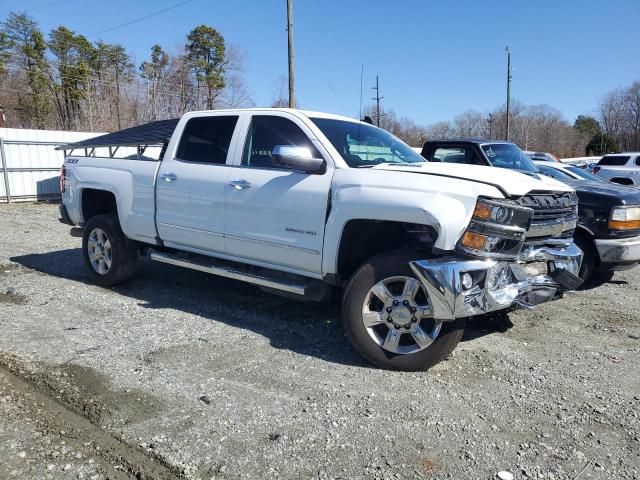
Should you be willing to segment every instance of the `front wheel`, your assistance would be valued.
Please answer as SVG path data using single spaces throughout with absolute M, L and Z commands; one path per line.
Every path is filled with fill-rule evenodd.
M 87 223 L 83 232 L 83 256 L 86 268 L 95 283 L 102 286 L 112 286 L 123 282 L 132 276 L 135 270 L 138 253 L 134 243 L 127 239 L 120 227 L 117 216 L 112 214 L 93 216 Z
M 405 252 L 392 252 L 375 257 L 364 264 L 352 277 L 344 293 L 342 311 L 345 333 L 357 351 L 367 360 L 378 367 L 395 370 L 416 371 L 426 370 L 446 358 L 455 348 L 462 337 L 465 324 L 464 318 L 446 323 L 433 318 L 429 297 L 426 290 L 415 276 L 409 265 L 409 261 L 416 260 L 416 256 Z

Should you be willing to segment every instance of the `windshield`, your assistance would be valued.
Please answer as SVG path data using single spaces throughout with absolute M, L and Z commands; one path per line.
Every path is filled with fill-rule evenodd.
M 513 169 L 531 173 L 538 173 L 539 171 L 532 161 L 520 148 L 513 144 L 507 143 L 498 143 L 494 144 L 484 144 L 480 146 L 492 166 L 509 169 Z
M 424 158 L 413 150 L 407 145 L 386 131 L 362 122 L 358 123 L 334 119 L 312 118 L 313 123 L 320 129 L 351 168 L 368 167 L 384 163 L 412 164 L 425 162 Z
M 566 166 L 565 168 L 573 173 L 578 176 L 586 180 L 593 181 L 597 181 L 606 183 L 610 183 L 608 181 L 589 172 L 584 169 L 574 166 Z

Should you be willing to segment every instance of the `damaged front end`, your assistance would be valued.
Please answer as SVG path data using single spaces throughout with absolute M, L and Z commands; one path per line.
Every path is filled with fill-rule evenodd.
M 410 262 L 410 266 L 428 292 L 434 319 L 449 320 L 516 308 L 531 308 L 535 305 L 559 298 L 563 292 L 577 289 L 583 281 L 578 277 L 583 254 L 571 239 L 577 220 L 577 197 L 573 194 L 560 193 L 526 197 L 524 202 L 519 202 L 479 199 L 468 227 L 460 240 L 455 256 Z M 544 208 L 535 209 L 535 201 L 544 202 Z M 554 197 L 555 202 L 545 197 Z
M 574 243 L 565 246 L 532 248 L 520 260 L 512 262 L 488 259 L 476 260 L 456 258 L 444 258 L 411 262 L 410 266 L 426 289 L 428 293 L 434 318 L 445 320 L 475 316 L 512 308 L 526 308 L 555 299 L 563 292 L 576 289 L 581 283 L 578 274 L 582 258 L 582 252 Z

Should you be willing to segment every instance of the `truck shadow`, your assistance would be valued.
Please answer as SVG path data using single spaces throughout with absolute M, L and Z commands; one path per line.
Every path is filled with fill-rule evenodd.
M 142 308 L 158 310 L 161 316 L 163 310 L 172 309 L 199 317 L 204 320 L 222 322 L 228 325 L 252 331 L 268 339 L 274 348 L 290 350 L 305 355 L 316 357 L 329 362 L 365 367 L 370 367 L 352 348 L 344 336 L 340 321 L 339 302 L 312 303 L 296 301 L 263 292 L 255 286 L 194 271 L 141 259 L 136 275 L 128 283 L 107 289 L 134 299 Z M 97 289 L 86 273 L 80 248 L 11 257 L 10 260 L 30 269 L 46 274 L 82 283 Z
M 297 301 L 263 292 L 255 286 L 191 270 L 141 259 L 136 276 L 126 283 L 107 290 L 135 299 L 140 307 L 160 311 L 171 309 L 193 315 L 207 321 L 221 322 L 234 327 L 250 330 L 269 339 L 271 346 L 318 358 L 329 362 L 369 368 L 372 367 L 356 353 L 344 336 L 340 320 L 340 301 L 319 303 Z M 10 260 L 35 271 L 99 288 L 90 281 L 82 261 L 81 248 L 11 257 Z M 502 320 L 473 319 L 468 322 L 463 342 L 476 338 L 505 330 L 510 323 L 508 317 Z

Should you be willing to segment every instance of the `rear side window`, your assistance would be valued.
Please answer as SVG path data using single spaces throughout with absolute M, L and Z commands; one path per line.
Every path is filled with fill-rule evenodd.
M 640 156 L 636 157 L 636 158 L 635 162 L 637 166 L 640 166 Z
M 598 162 L 598 166 L 624 166 L 630 158 L 629 156 L 605 156 Z
M 234 130 L 239 116 L 207 116 L 192 118 L 186 123 L 176 154 L 177 158 L 181 160 L 213 164 L 225 164 Z
M 469 164 L 482 165 L 487 165 L 480 159 L 479 159 L 472 147 L 456 147 L 452 146 L 450 147 L 440 147 L 436 149 L 433 155 L 433 161 L 447 163 Z
M 241 165 L 262 168 L 285 168 L 272 163 L 272 152 L 275 146 L 282 145 L 298 146 L 310 149 L 314 158 L 321 158 L 320 154 L 314 146 L 309 138 L 298 125 L 286 118 L 272 115 L 254 115 L 247 136 Z

